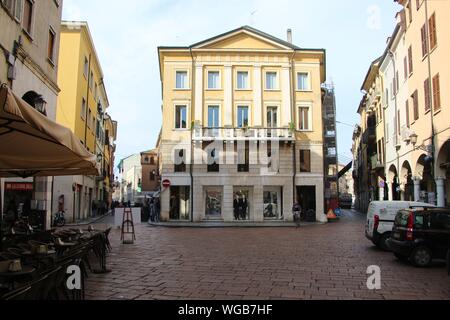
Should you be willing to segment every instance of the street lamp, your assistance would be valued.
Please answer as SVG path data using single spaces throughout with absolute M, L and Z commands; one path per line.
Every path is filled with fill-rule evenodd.
M 42 114 L 46 116 L 47 115 L 46 110 L 46 106 L 47 102 L 44 99 L 42 95 L 38 95 L 34 100 L 34 105 L 35 109 L 41 113 Z
M 421 150 L 427 153 L 429 157 L 432 153 L 432 146 L 430 145 L 427 146 L 423 145 L 423 144 L 416 147 L 416 145 L 418 141 L 418 136 L 416 133 L 412 133 L 410 136 L 410 139 L 411 143 L 415 149 L 416 150 Z

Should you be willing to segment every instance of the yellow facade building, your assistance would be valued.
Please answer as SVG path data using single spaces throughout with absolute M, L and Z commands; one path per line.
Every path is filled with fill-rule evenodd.
M 163 99 L 163 124 L 159 142 L 160 164 L 163 187 L 161 194 L 161 218 L 165 221 L 222 221 L 229 222 L 243 219 L 254 222 L 273 221 L 292 221 L 292 203 L 297 199 L 304 209 L 313 210 L 314 220 L 324 221 L 324 153 L 322 113 L 322 85 L 325 81 L 325 51 L 321 49 L 302 49 L 290 43 L 291 35 L 284 41 L 250 27 L 245 26 L 187 47 L 158 47 Z
M 380 99 L 383 112 L 384 125 L 383 148 L 377 148 L 377 156 L 383 160 L 384 175 L 379 172 L 379 185 L 384 187 L 384 198 L 380 196 L 379 200 L 413 200 L 431 203 L 441 207 L 450 206 L 450 107 L 450 96 L 447 90 L 450 86 L 450 70 L 446 67 L 450 49 L 450 42 L 446 39 L 450 29 L 450 1 L 408 0 L 397 0 L 402 9 L 396 15 L 397 25 L 383 55 L 379 60 L 377 77 L 381 77 L 381 92 Z M 370 183 L 360 186 L 360 191 L 370 188 Z M 380 137 L 381 132 L 377 128 L 376 136 Z M 363 170 L 362 175 L 368 175 L 367 170 Z M 366 151 L 366 157 L 372 156 Z M 361 157 L 355 153 L 355 159 Z M 366 201 L 361 195 L 361 201 Z
M 71 129 L 89 151 L 97 156 L 101 176 L 97 177 L 80 176 L 55 178 L 54 200 L 56 204 L 60 196 L 64 195 L 66 217 L 70 221 L 85 219 L 94 214 L 102 201 L 110 199 L 111 177 L 113 165 L 113 158 L 114 142 L 116 135 L 117 126 L 106 112 L 109 104 L 103 78 L 103 73 L 89 29 L 87 22 L 63 22 L 61 28 L 61 36 L 59 56 L 58 84 L 62 90 L 58 98 L 57 122 Z

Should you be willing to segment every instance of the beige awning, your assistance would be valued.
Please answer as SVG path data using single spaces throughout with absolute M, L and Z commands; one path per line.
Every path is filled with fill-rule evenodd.
M 44 116 L 12 92 L 5 84 L 0 87 L 0 177 L 29 177 L 42 176 L 99 175 L 99 171 L 96 165 L 96 157 L 87 151 L 78 138 L 67 128 L 58 124 Z

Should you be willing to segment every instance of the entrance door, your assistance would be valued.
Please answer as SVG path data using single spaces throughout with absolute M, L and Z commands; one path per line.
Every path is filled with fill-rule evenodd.
M 297 189 L 297 200 L 300 205 L 302 209 L 302 219 L 308 221 L 315 222 L 316 218 L 316 186 L 298 186 Z
M 169 213 L 170 220 L 189 220 L 190 212 L 190 186 L 174 186 L 170 188 L 170 215 Z

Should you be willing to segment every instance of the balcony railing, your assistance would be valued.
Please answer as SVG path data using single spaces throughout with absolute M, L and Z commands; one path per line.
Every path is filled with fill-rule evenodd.
M 369 96 L 366 105 L 369 110 L 372 108 L 374 108 L 377 102 L 380 101 L 381 97 L 381 92 L 379 89 L 375 89 Z
M 230 140 L 260 141 L 264 140 L 273 141 L 294 141 L 295 137 L 294 132 L 288 128 L 193 128 L 193 140 L 196 141 Z

